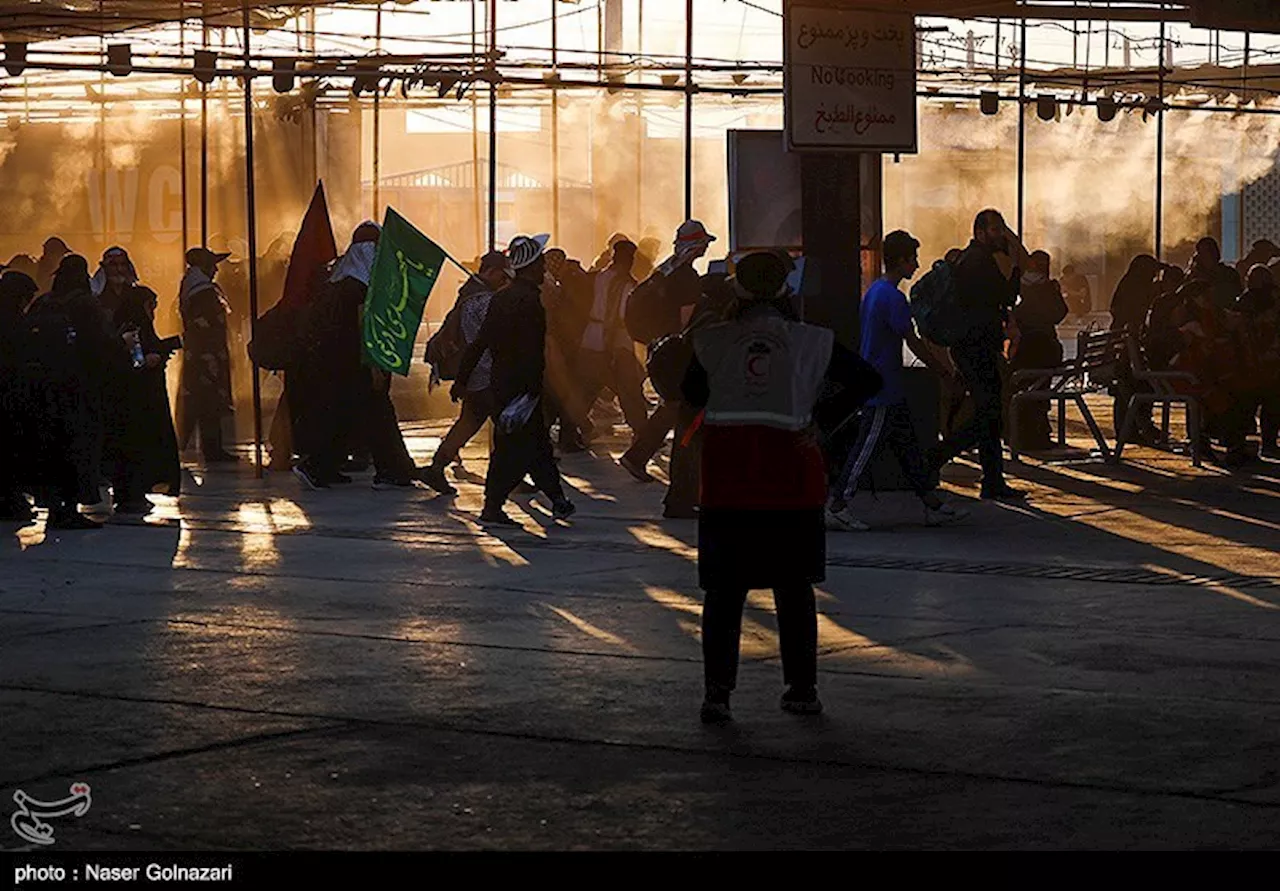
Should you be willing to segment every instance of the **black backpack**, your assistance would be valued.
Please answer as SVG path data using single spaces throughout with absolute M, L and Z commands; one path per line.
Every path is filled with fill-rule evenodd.
M 462 325 L 462 309 L 467 300 L 474 299 L 474 295 L 457 300 L 446 316 L 441 327 L 429 340 L 426 346 L 424 360 L 432 366 L 441 381 L 455 381 L 459 371 L 462 357 L 468 345 L 466 341 Z
M 960 302 L 953 267 L 944 260 L 937 260 L 933 266 L 912 288 L 909 302 L 911 313 L 922 337 L 934 343 L 946 347 L 956 346 L 962 341 L 968 330 L 967 314 Z
M 667 310 L 668 299 L 663 274 L 654 273 L 633 290 L 627 301 L 623 318 L 624 325 L 629 335 L 635 342 L 647 345 L 662 337 L 674 333 L 667 329 L 670 314 Z
M 48 298 L 41 298 L 23 318 L 14 341 L 16 357 L 20 368 L 48 379 L 63 380 L 74 378 L 81 371 L 81 355 L 84 345 L 80 342 L 80 334 L 65 305 Z
M 302 310 L 298 308 L 287 308 L 278 304 L 265 313 L 257 320 L 253 337 L 247 346 L 248 355 L 258 367 L 271 371 L 281 371 L 297 362 L 301 346 Z

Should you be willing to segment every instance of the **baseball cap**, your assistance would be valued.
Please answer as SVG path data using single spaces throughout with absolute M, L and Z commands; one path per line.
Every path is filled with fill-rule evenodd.
M 186 253 L 185 258 L 188 265 L 195 266 L 208 265 L 220 263 L 225 260 L 230 256 L 230 252 L 215 253 L 204 247 L 197 247 L 189 249 Z

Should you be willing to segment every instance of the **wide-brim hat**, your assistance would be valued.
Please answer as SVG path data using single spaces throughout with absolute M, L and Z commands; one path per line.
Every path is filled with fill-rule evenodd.
M 185 257 L 187 264 L 192 266 L 215 265 L 224 261 L 231 256 L 230 252 L 213 252 L 204 247 L 197 247 L 187 250 Z
M 510 243 L 506 252 L 508 261 L 512 269 L 519 270 L 532 264 L 542 255 L 551 236 L 545 233 L 532 236 L 517 236 Z
M 681 224 L 677 230 L 674 244 L 679 248 L 711 243 L 715 241 L 716 237 L 708 233 L 704 225 L 701 221 L 690 219 Z

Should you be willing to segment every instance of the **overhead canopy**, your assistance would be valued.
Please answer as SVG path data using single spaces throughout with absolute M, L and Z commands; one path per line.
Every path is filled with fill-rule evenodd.
M 332 0 L 296 0 L 290 4 L 266 0 L 0 0 L 0 34 L 7 40 L 45 40 L 64 37 L 109 35 L 133 29 L 151 27 L 184 20 L 204 20 L 214 26 L 241 26 L 245 7 L 250 10 L 252 27 L 261 28 L 277 27 L 306 8 L 332 5 Z M 375 3 L 377 0 L 344 0 L 349 3 Z
M 1231 30 L 1280 31 L 1280 4 L 1273 0 L 1182 0 L 1178 2 L 1155 0 L 1033 0 L 855 0 L 804 0 L 808 5 L 825 4 L 910 13 L 917 15 L 962 18 L 1007 18 L 1089 20 L 1187 22 L 1204 27 Z

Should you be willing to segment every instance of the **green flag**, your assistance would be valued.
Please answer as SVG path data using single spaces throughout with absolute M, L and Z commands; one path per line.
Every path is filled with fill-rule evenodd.
M 379 240 L 364 309 L 363 333 L 365 354 L 373 365 L 385 371 L 408 375 L 414 344 L 428 298 L 446 258 L 443 250 L 392 209 L 388 208 Z

